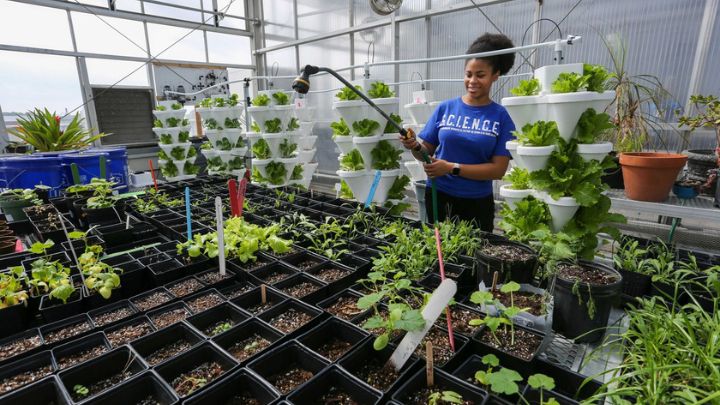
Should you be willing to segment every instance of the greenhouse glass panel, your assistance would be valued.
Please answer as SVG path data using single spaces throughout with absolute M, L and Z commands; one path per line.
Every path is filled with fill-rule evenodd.
M 248 37 L 211 32 L 207 32 L 207 39 L 209 58 L 210 63 L 245 64 L 252 64 L 251 59 L 250 38 Z
M 151 53 L 155 58 L 162 59 L 200 61 L 205 61 L 205 49 L 202 31 L 198 30 L 193 31 L 188 29 L 155 24 L 148 24 L 148 32 L 150 41 Z
M 127 56 L 134 56 L 147 57 L 145 34 L 142 22 L 121 19 L 78 12 L 71 12 L 72 16 L 78 51 L 85 52 Z
M 94 85 L 115 86 L 149 86 L 147 72 L 147 66 L 144 62 L 122 61 L 116 60 L 87 58 L 86 61 L 90 84 Z
M 51 8 L 30 5 L 9 1 L 4 1 L 2 7 L 2 12 L 0 12 L 0 43 L 9 45 L 64 50 L 73 51 L 67 16 L 65 11 Z

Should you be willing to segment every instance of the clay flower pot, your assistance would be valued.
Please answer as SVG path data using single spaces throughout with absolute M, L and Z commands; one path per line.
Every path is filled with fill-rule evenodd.
M 678 154 L 647 152 L 640 152 L 636 153 L 621 153 L 620 160 L 625 186 L 625 193 L 628 198 L 633 200 L 653 202 L 661 202 L 666 199 L 680 171 L 684 166 L 687 160 L 687 156 Z

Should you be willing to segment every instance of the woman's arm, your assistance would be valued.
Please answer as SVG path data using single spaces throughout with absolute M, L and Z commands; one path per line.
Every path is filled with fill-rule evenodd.
M 509 164 L 509 157 L 506 156 L 494 155 L 489 163 L 475 164 L 460 164 L 460 177 L 475 180 L 498 180 L 502 178 L 506 172 Z M 454 163 L 439 159 L 433 159 L 432 164 L 425 164 L 424 168 L 427 175 L 432 178 L 444 176 L 452 172 Z

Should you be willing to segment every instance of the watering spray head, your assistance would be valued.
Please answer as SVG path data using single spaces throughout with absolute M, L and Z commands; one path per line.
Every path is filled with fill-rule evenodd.
M 292 85 L 292 89 L 301 94 L 307 94 L 310 88 L 310 82 L 309 75 L 315 74 L 319 72 L 318 66 L 306 65 L 302 70 L 299 76 L 293 81 Z

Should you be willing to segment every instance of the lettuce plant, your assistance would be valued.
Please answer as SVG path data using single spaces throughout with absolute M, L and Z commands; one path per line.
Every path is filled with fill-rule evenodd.
M 515 96 L 531 96 L 538 95 L 541 89 L 539 79 L 535 78 L 524 80 L 520 80 L 519 84 L 515 87 L 510 90 L 511 94 Z
M 397 133 L 398 131 L 396 127 L 390 122 L 388 121 L 384 129 L 383 133 L 387 134 L 390 133 Z M 401 125 L 403 121 L 401 117 L 393 113 L 390 114 L 390 119 L 400 125 Z
M 190 136 L 189 131 L 180 131 L 178 137 L 180 143 L 184 143 L 189 141 Z
M 349 136 L 350 134 L 350 129 L 347 125 L 343 118 L 340 118 L 340 120 L 336 122 L 332 122 L 330 125 L 331 128 L 333 133 L 333 138 L 337 137 L 338 136 Z
M 262 130 L 256 121 L 253 121 L 251 125 L 251 130 L 252 132 L 261 133 L 262 131 Z
M 240 128 L 240 124 L 241 125 L 238 119 L 236 118 L 231 118 L 227 117 L 224 122 L 224 127 L 227 128 Z
M 228 169 L 231 170 L 240 170 L 244 168 L 244 161 L 242 157 L 241 156 L 237 156 L 228 162 Z
M 197 107 L 202 108 L 211 108 L 213 104 L 213 99 L 211 98 L 206 98 L 202 100 L 201 99 L 200 103 L 196 105 L 196 109 Z
M 371 152 L 371 154 L 373 161 L 372 168 L 376 170 L 391 170 L 400 168 L 400 158 L 402 151 L 394 148 L 390 142 L 384 140 L 379 142 Z
M 178 110 L 183 109 L 183 105 L 179 103 L 173 103 L 171 106 L 172 110 Z
M 373 99 L 378 98 L 386 98 L 395 97 L 395 93 L 385 83 L 381 81 L 376 81 L 371 84 L 371 88 L 368 92 L 368 96 Z
M 559 130 L 555 121 L 537 121 L 535 122 L 524 125 L 521 132 L 514 131 L 514 135 L 517 137 L 517 141 L 522 145 L 539 147 L 540 146 L 549 146 L 555 144 L 560 138 Z
M 598 113 L 593 109 L 589 107 L 581 116 L 578 122 L 577 134 L 576 138 L 579 144 L 592 144 L 597 142 L 603 132 L 614 127 L 610 120 L 610 116 L 605 113 Z
M 226 102 L 225 98 L 221 97 L 217 97 L 213 99 L 213 107 L 220 108 L 222 108 L 226 106 Z
M 514 190 L 526 190 L 530 188 L 530 175 L 527 169 L 523 169 L 518 167 L 514 167 L 510 172 L 503 177 L 503 180 L 511 183 L 510 188 Z
M 169 134 L 161 134 L 160 137 L 160 143 L 163 144 L 172 144 L 173 142 L 172 136 Z
M 164 126 L 161 120 L 156 119 L 154 120 L 153 121 L 153 127 L 156 128 L 163 128 Z
M 268 143 L 263 139 L 259 139 L 253 143 L 252 150 L 254 156 L 258 159 L 264 160 L 270 158 L 270 149 Z
M 161 172 L 166 178 L 171 177 L 176 177 L 178 174 L 178 169 L 176 165 L 175 165 L 173 161 L 169 161 L 161 168 Z
M 410 184 L 410 178 L 404 175 L 396 178 L 388 192 L 388 199 L 398 200 L 402 200 L 405 196 L 404 195 L 405 188 Z
M 235 107 L 239 102 L 239 98 L 238 94 L 234 93 L 227 99 L 227 104 L 232 107 Z
M 295 143 L 286 138 L 283 141 L 279 146 L 280 156 L 282 158 L 289 158 L 293 156 L 294 156 L 296 150 L 298 145 Z
M 166 111 L 166 107 L 162 105 L 158 105 L 156 108 L 157 111 Z
M 273 93 L 272 92 L 272 97 L 277 105 L 289 105 L 290 101 L 289 96 L 285 93 L 281 91 Z
M 364 119 L 359 121 L 353 122 L 352 127 L 354 132 L 360 137 L 364 137 L 371 136 L 380 127 L 379 123 L 373 120 L 368 119 Z
M 266 180 L 270 183 L 274 185 L 279 185 L 285 183 L 287 172 L 284 163 L 273 161 L 268 163 L 266 167 Z
M 584 91 L 588 85 L 589 76 L 581 75 L 574 72 L 568 73 L 567 71 L 559 74 L 558 78 L 553 82 L 551 87 L 553 93 L 570 93 Z
M 228 140 L 228 138 L 223 137 L 223 138 L 219 140 L 216 142 L 216 146 L 219 150 L 224 151 L 228 151 L 232 149 L 233 147 L 232 143 Z
M 264 122 L 265 128 L 265 132 L 268 133 L 280 133 L 282 130 L 282 123 L 280 118 L 275 118 Z
M 186 155 L 186 152 L 184 147 L 178 146 L 176 147 L 175 147 L 171 150 L 170 155 L 171 156 L 173 160 L 181 160 L 185 159 Z
M 251 104 L 254 106 L 268 106 L 270 102 L 270 97 L 265 94 L 259 94 L 251 100 Z
M 345 87 L 335 95 L 338 99 L 342 101 L 359 100 L 360 98 L 353 90 L 347 87 Z M 362 91 L 362 87 L 356 84 L 355 88 L 361 91 Z
M 587 81 L 587 91 L 599 92 L 600 93 L 604 92 L 606 85 L 607 81 L 613 76 L 609 73 L 608 73 L 604 66 L 598 65 L 584 64 L 583 69 L 583 74 Z
M 302 165 L 296 165 L 293 170 L 290 180 L 302 180 L 303 178 L 303 172 L 304 170 Z
M 357 149 L 353 149 L 347 154 L 342 157 L 340 161 L 340 169 L 347 171 L 357 171 L 364 170 L 364 164 L 362 156 Z
M 349 200 L 354 199 L 354 195 L 353 195 L 352 191 L 344 180 L 341 180 L 340 185 L 340 195 L 339 193 L 340 198 L 349 199 Z
M 192 158 L 197 156 L 197 151 L 194 146 L 192 146 L 188 149 L 187 153 L 186 158 Z
M 194 175 L 198 174 L 200 169 L 199 166 L 195 165 L 189 161 L 186 161 L 183 167 L 184 167 L 184 173 L 188 175 Z
M 205 119 L 203 120 L 204 124 L 207 129 L 212 130 L 221 129 L 221 128 L 218 123 L 214 118 L 208 118 L 210 119 Z
M 299 128 L 300 128 L 297 118 L 293 117 L 292 117 L 289 122 L 287 127 L 287 131 L 294 131 Z

